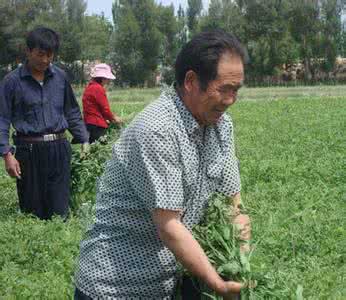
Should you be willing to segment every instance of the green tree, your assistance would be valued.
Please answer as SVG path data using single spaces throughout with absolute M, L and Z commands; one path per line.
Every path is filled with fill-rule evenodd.
M 288 17 L 288 13 L 289 1 L 281 0 L 259 0 L 255 1 L 249 0 L 245 0 L 241 2 L 241 10 L 244 11 L 246 36 L 248 40 L 248 48 L 251 60 L 250 71 L 258 77 L 278 75 L 284 64 L 290 64 L 298 59 L 297 45 L 291 35 L 289 24 L 287 21 Z
M 112 59 L 119 76 L 117 80 L 124 84 L 135 85 L 140 84 L 140 80 L 136 75 L 140 71 L 138 66 L 140 65 L 141 54 L 139 50 L 139 41 L 141 37 L 140 28 L 129 4 L 124 1 L 115 1 L 112 8 L 114 27 L 114 31 L 111 38 L 113 51 L 112 54 Z
M 345 4 L 345 0 L 327 0 L 329 1 L 323 0 L 325 1 L 321 1 L 321 22 L 322 32 L 320 52 L 320 56 L 325 58 L 322 64 L 322 68 L 324 71 L 329 72 L 334 68 L 336 59 L 338 52 L 338 48 L 341 42 L 342 38 L 342 31 L 343 31 L 341 19 L 343 9 Z
M 14 11 L 7 0 L 0 0 L 0 65 L 5 66 L 12 63 L 15 60 L 17 52 L 15 46 L 17 43 L 14 42 L 12 38 L 12 33 L 16 27 L 13 26 L 14 20 Z
M 61 48 L 60 55 L 62 60 L 68 63 L 72 63 L 80 59 L 81 47 L 81 40 L 83 32 L 84 15 L 86 8 L 86 2 L 83 0 L 67 0 L 65 7 L 65 16 L 66 14 L 65 22 L 61 23 L 60 33 L 62 37 L 63 41 Z
M 120 0 L 113 3 L 114 31 L 113 42 L 114 56 L 114 63 L 119 66 L 121 77 L 123 80 L 132 85 L 149 84 L 154 81 L 154 76 L 158 66 L 160 51 L 161 35 L 156 23 L 156 6 L 153 0 Z
M 204 30 L 220 28 L 232 33 L 236 35 L 241 41 L 246 42 L 246 21 L 242 11 L 236 2 L 228 0 L 211 0 L 209 5 L 208 14 L 202 17 L 200 21 L 200 30 Z
M 211 0 L 207 15 L 203 16 L 200 21 L 200 30 L 221 28 L 236 35 L 238 38 L 248 49 L 250 57 L 250 63 L 247 74 L 248 77 L 262 77 L 267 75 L 271 76 L 277 74 L 279 69 L 285 63 L 291 62 L 297 59 L 297 53 L 295 43 L 290 34 L 287 19 L 287 14 L 288 0 L 240 0 L 236 1 L 226 0 Z
M 112 32 L 112 26 L 111 22 L 106 19 L 103 15 L 94 15 L 90 16 L 85 16 L 83 30 L 80 43 L 81 43 L 81 58 L 83 61 L 90 60 L 95 60 L 106 61 L 109 59 L 110 49 L 110 39 Z
M 66 5 L 66 10 L 69 23 L 74 25 L 74 27 L 82 27 L 84 19 L 83 19 L 85 11 L 86 11 L 87 4 L 85 0 L 67 0 Z
M 202 0 L 188 0 L 187 17 L 187 23 L 189 30 L 192 34 L 196 33 L 197 29 L 198 22 L 198 18 L 201 14 L 203 7 Z
M 15 64 L 23 59 L 23 55 L 25 48 L 24 46 L 25 42 L 25 34 L 27 31 L 27 27 L 31 20 L 37 16 L 42 8 L 43 1 L 15 0 L 11 1 L 1 1 L 1 30 L 3 38 L 4 43 L 4 49 L 5 53 L 2 54 L 3 63 L 8 63 Z M 34 4 L 34 8 L 30 6 Z
M 321 23 L 319 16 L 319 0 L 290 0 L 289 15 L 290 29 L 293 37 L 299 46 L 299 53 L 304 65 L 304 75 L 306 80 L 311 80 L 313 75 L 312 68 L 313 59 L 318 51 L 319 44 L 318 40 L 320 36 Z
M 162 35 L 161 40 L 162 40 L 160 50 L 160 61 L 161 71 L 163 79 L 166 83 L 172 83 L 174 80 L 174 68 L 173 68 L 175 60 L 178 50 L 178 22 L 174 14 L 174 6 L 165 6 L 159 5 L 157 8 L 157 23 L 158 29 Z
M 342 23 L 341 33 L 340 37 L 338 41 L 338 53 L 341 57 L 345 57 L 346 55 L 346 24 L 345 19 Z
M 184 11 L 181 5 L 179 5 L 179 8 L 177 12 L 177 16 L 178 38 L 177 36 L 178 42 L 178 46 L 179 50 L 185 43 L 187 43 L 189 36 L 189 32 L 187 24 L 186 16 Z

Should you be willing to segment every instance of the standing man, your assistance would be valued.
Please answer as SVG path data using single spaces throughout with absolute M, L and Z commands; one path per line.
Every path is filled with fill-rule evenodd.
M 233 126 L 230 118 L 225 112 L 229 106 L 235 103 L 238 91 L 244 81 L 244 63 L 247 53 L 233 35 L 218 30 L 199 34 L 183 47 L 177 58 L 175 66 L 176 86 L 163 92 L 157 101 L 148 106 L 128 127 L 114 146 L 112 158 L 108 161 L 97 192 L 96 221 L 82 242 L 76 281 L 75 299 L 172 299 L 177 281 L 177 261 L 193 274 L 226 299 L 230 299 L 242 288 L 242 283 L 223 280 L 208 260 L 206 255 L 191 233 L 191 227 L 200 222 L 211 194 L 216 191 L 227 194 L 237 207 L 240 199 L 240 180 L 238 164 L 234 149 Z M 185 300 L 197 300 L 199 295 L 188 295 Z M 242 216 L 237 218 L 239 223 L 249 219 Z
M 67 128 L 71 133 L 76 141 L 83 144 L 82 149 L 87 148 L 88 136 L 75 96 L 64 72 L 52 64 L 53 58 L 59 48 L 59 38 L 56 32 L 48 28 L 38 27 L 29 33 L 26 40 L 27 49 L 26 51 L 27 59 L 25 63 L 7 75 L 0 84 L 0 152 L 4 159 L 6 170 L 11 177 L 17 178 L 17 190 L 21 212 L 31 213 L 42 219 L 49 219 L 54 214 L 66 217 L 68 213 L 70 192 L 70 171 L 71 147 L 66 138 L 65 132 Z M 9 131 L 11 124 L 15 131 L 13 136 L 15 147 L 9 145 Z

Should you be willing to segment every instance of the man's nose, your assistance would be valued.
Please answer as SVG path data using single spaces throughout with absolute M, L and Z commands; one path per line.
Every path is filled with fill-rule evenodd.
M 237 97 L 237 93 L 233 92 L 230 92 L 224 100 L 223 103 L 225 106 L 229 106 L 233 104 L 236 101 Z
M 42 57 L 42 59 L 44 63 L 48 63 L 49 61 L 49 57 L 45 55 L 45 56 Z
M 50 63 L 51 61 L 52 60 L 50 55 L 47 55 L 43 56 L 43 61 L 46 63 Z

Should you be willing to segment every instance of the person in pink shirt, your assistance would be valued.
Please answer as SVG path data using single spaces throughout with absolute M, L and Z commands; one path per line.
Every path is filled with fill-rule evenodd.
M 106 130 L 111 122 L 118 124 L 122 124 L 122 120 L 116 114 L 112 113 L 107 97 L 105 87 L 110 81 L 115 79 L 110 66 L 103 63 L 95 65 L 91 72 L 91 80 L 85 89 L 82 97 L 83 107 L 83 115 L 86 126 L 90 134 L 89 143 L 93 143 L 105 134 Z

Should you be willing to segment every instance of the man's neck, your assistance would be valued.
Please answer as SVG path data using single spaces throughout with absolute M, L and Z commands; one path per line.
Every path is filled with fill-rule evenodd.
M 29 64 L 27 66 L 30 71 L 33 78 L 40 82 L 42 82 L 43 81 L 45 76 L 45 72 L 41 72 L 36 70 Z
M 191 99 L 181 88 L 177 87 L 176 90 L 179 97 L 181 99 L 185 106 L 191 113 L 197 122 L 200 126 L 201 127 L 205 126 L 206 125 L 201 122 L 200 122 L 196 116 L 193 112 L 193 105 Z

